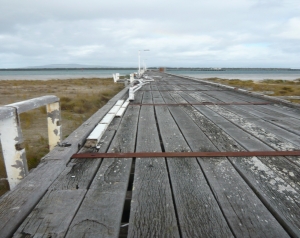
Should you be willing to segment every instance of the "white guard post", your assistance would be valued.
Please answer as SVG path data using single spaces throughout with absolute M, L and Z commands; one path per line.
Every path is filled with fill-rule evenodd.
M 134 80 L 134 74 L 130 74 L 130 82 L 131 84 Z
M 134 80 L 131 85 L 133 85 L 134 82 L 138 83 L 137 84 L 133 86 L 130 86 L 129 89 L 129 96 L 128 100 L 130 101 L 134 101 L 134 93 L 140 89 L 141 87 L 142 89 L 142 86 L 149 83 L 148 81 L 155 81 L 151 79 L 152 80 L 148 80 L 138 79 L 139 80 Z
M 22 133 L 20 128 L 19 121 L 19 117 L 17 113 L 16 109 L 3 107 L 4 108 L 0 108 L 0 136 L 3 153 L 4 160 L 6 169 L 7 177 L 9 184 L 11 190 L 28 174 L 27 160 L 26 159 L 25 150 L 22 145 L 23 141 Z
M 119 81 L 119 77 L 120 77 L 119 73 L 115 73 L 117 74 L 113 74 L 113 79 L 115 83 Z
M 55 96 L 45 96 L 36 98 L 12 104 L 10 104 L 0 108 L 0 136 L 5 164 L 10 189 L 12 189 L 28 174 L 28 170 L 26 156 L 24 146 L 22 145 L 23 139 L 19 117 L 19 114 L 39 107 L 47 105 L 48 119 L 48 127 L 49 147 L 50 151 L 56 144 L 61 142 L 60 110 L 59 99 Z
M 134 91 L 133 87 L 130 87 L 129 90 L 129 101 L 134 101 Z
M 60 119 L 61 120 L 60 110 L 60 106 L 59 102 L 55 102 L 50 104 L 49 104 L 46 106 L 47 110 L 48 138 L 49 144 L 49 150 L 52 150 L 57 144 L 61 142 L 62 138 L 61 129 Z

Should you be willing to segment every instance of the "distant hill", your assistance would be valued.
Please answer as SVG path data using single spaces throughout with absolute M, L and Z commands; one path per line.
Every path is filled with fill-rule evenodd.
M 25 67 L 28 69 L 37 69 L 44 68 L 42 69 L 49 68 L 56 68 L 54 69 L 61 68 L 114 68 L 110 66 L 100 66 L 90 65 L 74 64 L 51 64 L 49 65 L 35 66 Z

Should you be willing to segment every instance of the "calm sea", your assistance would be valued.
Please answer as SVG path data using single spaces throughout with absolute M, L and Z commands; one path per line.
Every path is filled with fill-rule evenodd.
M 46 70 L 10 70 L 0 71 L 0 80 L 39 80 L 60 79 L 83 78 L 112 78 L 112 74 L 118 73 L 122 76 L 129 75 L 135 71 L 132 69 L 97 69 L 93 70 L 89 69 L 85 69 L 57 70 Z
M 59 70 L 12 70 L 0 71 L 0 80 L 40 80 L 59 79 L 82 78 L 94 78 L 92 77 L 103 78 L 112 77 L 112 74 L 116 73 L 120 73 L 120 75 L 127 75 L 138 70 L 128 69 L 81 69 Z M 215 77 L 227 79 L 257 80 L 270 79 L 278 79 L 291 80 L 300 79 L 300 69 L 295 70 L 281 69 L 226 69 L 221 71 L 208 71 L 186 70 L 167 70 L 167 72 L 180 75 L 184 75 L 199 78 L 210 78 Z

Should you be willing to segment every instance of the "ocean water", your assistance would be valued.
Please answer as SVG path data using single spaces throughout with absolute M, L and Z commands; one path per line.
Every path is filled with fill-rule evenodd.
M 209 71 L 175 70 L 167 70 L 168 73 L 176 74 L 180 75 L 184 75 L 197 78 L 211 78 L 216 77 L 226 79 L 233 79 L 250 80 L 259 81 L 257 80 L 272 79 L 293 80 L 300 79 L 300 69 L 295 70 L 281 69 L 274 70 L 268 69 L 241 69 L 237 70 L 231 69 L 227 69 L 223 71 Z
M 84 78 L 112 78 L 112 74 L 118 73 L 122 76 L 129 75 L 135 71 L 132 69 L 80 69 L 62 70 L 58 69 L 52 70 L 48 70 L 10 70 L 0 71 L 0 80 L 40 80 L 61 79 Z
M 50 70 L 46 70 L 0 70 L 0 80 L 40 80 L 59 79 L 82 78 L 91 78 L 95 77 L 100 78 L 105 78 L 112 77 L 112 74 L 116 73 L 120 73 L 120 75 L 127 75 L 137 71 L 133 69 L 72 69 L 64 70 L 60 69 Z M 166 72 L 174 74 L 183 75 L 189 76 L 197 78 L 210 78 L 215 77 L 227 79 L 255 80 L 271 79 L 275 79 L 292 80 L 300 79 L 300 69 L 295 70 L 281 69 L 225 69 L 221 71 L 208 71 L 186 70 L 174 70 L 168 69 Z

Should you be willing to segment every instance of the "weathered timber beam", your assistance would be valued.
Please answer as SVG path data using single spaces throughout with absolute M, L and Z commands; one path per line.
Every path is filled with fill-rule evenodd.
M 15 103 L 6 105 L 8 107 L 13 107 L 17 109 L 17 111 L 19 114 L 30 110 L 38 108 L 42 106 L 54 103 L 59 101 L 59 98 L 53 95 L 46 95 L 48 96 L 44 96 L 27 100 L 20 102 Z

